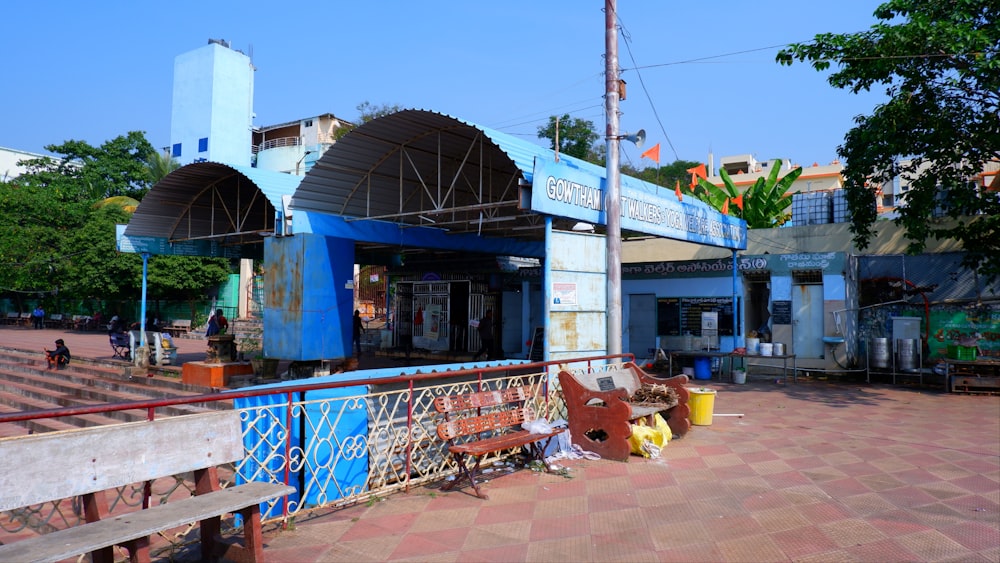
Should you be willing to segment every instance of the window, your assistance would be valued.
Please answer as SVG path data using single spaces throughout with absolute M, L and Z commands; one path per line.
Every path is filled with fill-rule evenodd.
M 198 148 L 199 152 L 206 152 L 208 148 L 208 138 L 200 138 L 198 144 Z
M 313 125 L 313 121 L 312 119 L 308 119 L 303 122 L 303 126 L 306 127 L 312 127 Z
M 174 157 L 180 157 L 181 155 L 182 149 L 182 145 L 181 143 L 177 143 L 172 146 L 171 156 Z
M 823 284 L 822 274 L 823 274 L 822 270 L 796 270 L 792 272 L 792 283 L 796 285 L 817 284 Z

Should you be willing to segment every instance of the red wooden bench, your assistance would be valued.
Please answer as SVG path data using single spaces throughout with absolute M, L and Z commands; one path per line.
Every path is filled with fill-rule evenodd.
M 437 433 L 440 439 L 447 441 L 449 450 L 459 467 L 460 473 L 455 479 L 443 486 L 441 490 L 449 490 L 466 478 L 470 482 L 478 497 L 487 499 L 476 480 L 483 457 L 491 453 L 522 447 L 533 461 L 538 461 L 549 471 L 544 459 L 544 452 L 550 440 L 565 429 L 559 428 L 543 434 L 521 429 L 523 423 L 535 420 L 535 413 L 527 404 L 533 395 L 531 386 L 521 386 L 501 390 L 476 392 L 458 395 L 437 397 L 434 402 L 435 409 L 445 417 L 445 421 L 437 425 Z M 475 464 L 470 468 L 466 462 L 467 455 L 475 458 Z
M 580 370 L 576 371 L 562 370 L 558 375 L 567 411 L 568 423 L 572 442 L 587 451 L 592 451 L 607 459 L 627 461 L 632 451 L 628 439 L 632 434 L 631 425 L 640 418 L 646 418 L 648 425 L 652 426 L 653 413 L 664 412 L 663 416 L 674 434 L 682 436 L 690 429 L 687 383 L 688 377 L 683 375 L 663 379 L 650 376 L 633 363 L 627 362 L 620 367 L 602 371 Z M 665 384 L 677 393 L 677 405 L 636 405 L 629 401 L 642 385 Z

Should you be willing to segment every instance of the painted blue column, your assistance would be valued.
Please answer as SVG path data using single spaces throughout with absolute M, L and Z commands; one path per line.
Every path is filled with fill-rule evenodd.
M 286 237 L 271 237 L 265 240 L 264 356 L 272 358 L 302 361 L 345 358 L 351 355 L 351 325 L 353 305 L 354 240 L 305 233 Z

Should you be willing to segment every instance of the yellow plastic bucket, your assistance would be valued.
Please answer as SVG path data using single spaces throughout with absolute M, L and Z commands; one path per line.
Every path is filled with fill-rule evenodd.
M 715 390 L 706 388 L 688 388 L 690 395 L 689 401 L 690 413 L 690 420 L 691 424 L 696 425 L 707 426 L 712 424 L 715 397 L 717 392 Z

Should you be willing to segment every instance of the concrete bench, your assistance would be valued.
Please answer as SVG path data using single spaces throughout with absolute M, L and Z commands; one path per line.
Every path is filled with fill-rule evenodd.
M 682 436 L 690 429 L 689 393 L 685 387 L 689 379 L 684 375 L 661 379 L 650 376 L 633 363 L 627 362 L 620 367 L 603 371 L 572 371 L 564 369 L 559 372 L 558 376 L 566 408 L 572 442 L 585 450 L 594 452 L 607 459 L 627 461 L 632 450 L 627 438 L 632 434 L 631 425 L 640 418 L 646 418 L 647 424 L 653 427 L 652 420 L 654 413 L 661 412 L 674 434 Z M 678 395 L 676 404 L 656 404 L 640 405 L 629 402 L 643 385 L 666 385 Z
M 0 546 L 0 561 L 56 562 L 90 552 L 92 561 L 114 561 L 114 545 L 127 548 L 131 561 L 149 561 L 149 536 L 199 521 L 202 559 L 208 560 L 227 548 L 226 558 L 263 561 L 260 503 L 295 492 L 293 487 L 281 484 L 256 482 L 220 489 L 215 466 L 244 458 L 240 417 L 237 411 L 217 412 L 0 439 L 0 510 L 6 511 L 81 496 L 85 523 Z M 130 512 L 109 513 L 109 500 L 115 499 L 115 488 L 133 485 L 194 471 L 194 496 Z M 243 547 L 225 545 L 217 540 L 222 514 L 237 513 L 243 517 Z
M 532 460 L 540 462 L 549 470 L 544 461 L 544 452 L 551 438 L 565 430 L 561 428 L 555 429 L 548 433 L 533 433 L 520 427 L 523 423 L 535 420 L 534 411 L 526 404 L 533 396 L 531 386 L 521 386 L 501 390 L 477 392 L 459 395 L 437 397 L 434 402 L 435 409 L 445 417 L 445 421 L 438 425 L 437 432 L 440 439 L 447 441 L 449 451 L 460 468 L 460 474 L 452 481 L 443 486 L 441 490 L 449 490 L 464 479 L 469 480 L 479 498 L 488 499 L 487 495 L 481 491 L 476 479 L 483 456 L 492 453 L 515 448 L 524 447 Z M 475 458 L 475 464 L 470 469 L 465 461 L 466 455 Z
M 178 349 L 175 345 L 167 345 L 162 333 L 150 331 L 146 331 L 146 344 L 150 351 L 150 358 L 153 363 L 157 365 L 176 365 Z M 140 331 L 129 331 L 130 348 L 135 351 L 141 343 L 140 335 Z

